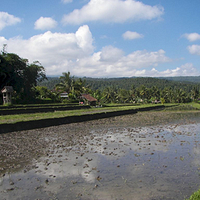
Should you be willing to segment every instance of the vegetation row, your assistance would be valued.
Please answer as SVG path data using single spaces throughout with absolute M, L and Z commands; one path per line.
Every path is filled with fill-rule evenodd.
M 184 103 L 198 100 L 199 96 L 200 86 L 199 77 L 193 78 L 195 80 L 192 84 L 192 78 L 185 77 L 185 81 L 179 78 L 168 80 L 161 78 L 123 78 L 100 79 L 86 78 L 79 78 L 71 76 L 70 72 L 63 72 L 63 75 L 59 78 L 47 78 L 46 76 L 44 67 L 37 61 L 30 64 L 27 59 L 20 58 L 18 55 L 11 53 L 1 52 L 0 57 L 0 89 L 2 90 L 4 86 L 12 86 L 14 89 L 13 100 L 13 104 L 35 103 L 41 104 L 42 103 L 53 103 L 60 102 L 71 103 L 78 103 L 81 93 L 85 93 L 90 94 L 98 100 L 101 104 L 110 103 L 148 103 L 152 102 L 157 103 L 157 102 L 166 103 Z M 64 92 L 68 94 L 68 98 L 62 99 L 59 94 Z M 2 94 L 0 94 L 0 102 L 2 105 Z

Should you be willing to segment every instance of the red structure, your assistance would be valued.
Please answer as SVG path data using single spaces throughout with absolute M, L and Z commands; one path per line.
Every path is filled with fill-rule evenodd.
M 88 94 L 82 94 L 81 97 L 82 100 L 83 98 L 84 103 L 92 106 L 96 106 L 97 99 Z

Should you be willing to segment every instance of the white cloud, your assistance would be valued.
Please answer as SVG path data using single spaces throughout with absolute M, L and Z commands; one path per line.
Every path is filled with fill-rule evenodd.
M 160 6 L 152 6 L 146 5 L 141 2 L 134 0 L 90 0 L 89 3 L 84 6 L 80 9 L 76 9 L 72 12 L 70 14 L 64 15 L 63 20 L 62 20 L 64 24 L 81 24 L 90 21 L 102 21 L 107 23 L 111 22 L 118 23 L 122 23 L 129 20 L 136 20 L 134 21 L 143 20 L 149 20 L 160 17 L 164 12 L 164 8 Z
M 183 37 L 184 37 L 190 41 L 191 42 L 198 40 L 200 40 L 200 34 L 196 33 L 192 33 L 188 34 L 187 33 L 182 36 Z
M 73 2 L 73 0 L 61 0 L 62 4 L 63 2 L 64 4 Z
M 7 26 L 15 25 L 16 24 L 22 21 L 21 20 L 21 19 L 12 15 L 11 15 L 6 12 L 0 12 L 0 30 L 1 30 Z
M 189 49 L 190 54 L 200 55 L 200 45 L 191 45 L 193 46 L 188 46 L 188 51 Z
M 41 17 L 35 22 L 34 26 L 35 24 L 35 29 L 44 30 L 49 30 L 55 28 L 57 26 L 57 22 L 53 19 L 49 17 Z
M 101 52 L 99 52 L 100 54 L 99 53 L 100 57 L 100 61 L 105 62 L 113 62 L 111 63 L 118 61 L 120 57 L 121 58 L 123 56 L 124 52 L 120 49 L 110 46 L 105 46 L 107 47 L 103 47 Z
M 53 75 L 57 75 L 63 72 L 67 71 L 71 71 L 71 68 L 70 68 L 75 61 L 83 57 L 86 57 L 93 53 L 94 49 L 92 35 L 87 24 L 79 28 L 76 33 L 53 33 L 49 31 L 45 32 L 44 34 L 36 35 L 26 40 L 22 38 L 18 37 L 7 40 L 3 37 L 0 37 L 0 46 L 7 43 L 8 47 L 7 48 L 8 52 L 12 52 L 17 54 L 23 58 L 27 58 L 31 62 L 36 60 L 40 61 L 46 70 L 47 74 Z
M 88 26 L 85 25 L 80 27 L 75 33 L 53 33 L 49 31 L 45 32 L 44 34 L 36 35 L 26 40 L 20 37 L 8 39 L 0 36 L 0 47 L 7 43 L 7 51 L 18 54 L 21 58 L 26 58 L 31 62 L 38 60 L 45 67 L 47 75 L 57 75 L 59 76 L 64 72 L 70 71 L 72 75 L 80 76 L 101 77 L 120 77 L 143 76 L 167 76 L 190 75 L 198 75 L 199 73 L 193 66 L 192 64 L 187 64 L 175 69 L 169 69 L 161 72 L 157 70 L 161 64 L 171 62 L 171 59 L 165 55 L 165 51 L 161 49 L 153 52 L 144 50 L 142 51 L 135 51 L 127 55 L 121 49 L 111 46 L 104 46 L 100 51 L 94 52 L 95 48 L 93 44 L 93 37 Z
M 130 40 L 142 38 L 145 37 L 143 35 L 136 32 L 127 31 L 121 36 L 126 40 Z
M 200 71 L 199 71 L 194 67 L 192 63 L 185 63 L 187 64 L 180 66 L 182 67 L 178 67 L 174 69 L 168 69 L 164 71 L 159 72 L 159 71 L 154 68 L 153 67 L 151 71 L 145 71 L 145 75 L 144 76 L 161 77 L 165 77 L 182 76 L 195 76 L 200 75 Z
M 148 68 L 152 66 L 156 66 L 159 64 L 168 62 L 172 61 L 167 57 L 166 58 L 165 53 L 162 49 L 156 52 L 149 52 L 145 50 L 143 51 L 135 51 L 128 55 L 124 55 L 124 52 L 121 50 L 110 46 L 105 47 L 99 52 L 94 53 L 92 56 L 82 58 L 82 59 L 78 60 L 73 69 L 77 76 L 82 76 L 103 77 L 121 77 L 125 76 L 129 77 L 134 76 L 140 76 L 145 75 L 146 70 L 141 68 Z

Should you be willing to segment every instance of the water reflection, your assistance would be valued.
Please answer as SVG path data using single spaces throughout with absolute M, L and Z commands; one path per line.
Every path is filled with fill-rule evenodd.
M 68 147 L 64 143 L 56 146 L 53 141 L 47 152 L 46 156 L 34 161 L 34 167 L 28 171 L 24 171 L 13 173 L 6 173 L 0 180 L 0 194 L 3 199 L 83 199 L 130 199 L 141 200 L 172 199 L 181 200 L 196 190 L 200 184 L 200 178 L 199 174 L 200 170 L 200 137 L 199 132 L 200 124 L 188 124 L 186 125 L 179 125 L 157 126 L 138 128 L 115 128 L 94 130 L 87 136 L 81 138 L 77 145 Z

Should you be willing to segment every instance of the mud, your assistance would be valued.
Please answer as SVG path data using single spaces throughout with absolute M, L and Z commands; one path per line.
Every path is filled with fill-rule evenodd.
M 123 199 L 148 200 L 171 199 L 181 200 L 187 197 L 199 188 L 200 182 L 200 123 L 200 112 L 142 112 L 136 114 L 116 117 L 79 123 L 70 124 L 34 130 L 8 133 L 0 135 L 0 193 L 1 199 L 79 199 L 87 200 L 92 199 Z

